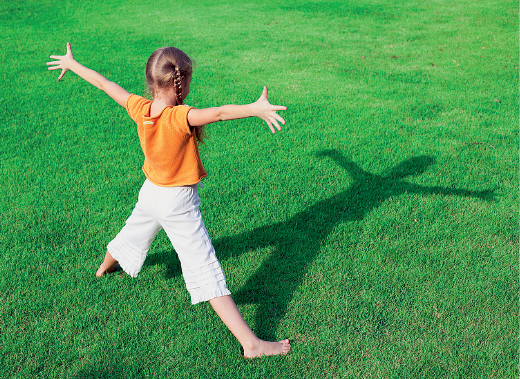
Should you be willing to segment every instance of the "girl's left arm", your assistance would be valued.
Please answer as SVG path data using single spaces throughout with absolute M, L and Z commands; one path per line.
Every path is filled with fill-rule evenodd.
M 267 98 L 268 92 L 267 87 L 264 87 L 262 94 L 256 102 L 244 105 L 238 105 L 230 104 L 212 108 L 198 109 L 192 108 L 188 114 L 188 122 L 192 127 L 199 126 L 203 126 L 214 122 L 238 119 L 252 117 L 257 117 L 263 119 L 268 125 L 272 133 L 275 133 L 275 126 L 280 132 L 281 128 L 279 122 L 285 125 L 285 120 L 275 112 L 288 109 L 284 106 L 274 105 L 270 104 Z
M 99 89 L 102 90 L 120 105 L 126 108 L 126 101 L 130 93 L 117 84 L 109 80 L 95 71 L 84 66 L 74 60 L 71 49 L 71 44 L 67 42 L 67 54 L 63 56 L 57 56 L 53 55 L 49 56 L 56 61 L 48 62 L 49 70 L 63 69 L 58 79 L 58 82 L 68 70 L 72 71 L 85 80 Z

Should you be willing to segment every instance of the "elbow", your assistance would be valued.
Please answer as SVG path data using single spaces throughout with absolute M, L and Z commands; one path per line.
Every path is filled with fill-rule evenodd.
M 107 79 L 103 80 L 100 80 L 92 84 L 94 85 L 94 86 L 103 91 L 106 92 L 107 92 L 108 87 L 113 83 Z
M 106 92 L 105 89 L 105 88 L 101 82 L 98 81 L 90 83 L 95 86 L 98 89 Z
M 215 113 L 214 117 L 217 122 L 220 121 L 224 121 L 226 120 L 224 111 L 223 106 L 222 106 L 215 108 Z

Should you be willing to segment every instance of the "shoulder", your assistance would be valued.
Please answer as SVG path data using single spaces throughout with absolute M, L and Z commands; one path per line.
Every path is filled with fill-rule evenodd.
M 135 120 L 136 117 L 141 116 L 148 112 L 148 108 L 152 101 L 140 96 L 132 94 L 127 98 L 126 104 L 126 108 L 128 113 L 131 118 Z
M 185 105 L 177 105 L 179 106 L 174 106 L 168 109 L 168 110 L 164 116 L 166 116 L 172 128 L 185 134 L 191 134 L 192 131 L 188 122 L 188 114 L 192 107 Z

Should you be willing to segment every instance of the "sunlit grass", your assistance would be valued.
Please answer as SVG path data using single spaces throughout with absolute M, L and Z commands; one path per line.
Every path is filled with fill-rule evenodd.
M 0 162 L 2 177 L 0 295 L 0 376 L 22 378 L 128 378 L 289 377 L 466 378 L 513 378 L 518 376 L 518 5 L 513 2 L 329 2 L 325 1 L 233 4 L 211 1 L 183 4 L 165 0 L 150 3 L 93 0 L 85 4 L 23 1 L 6 3 L 0 7 L 0 30 L 4 38 L 0 76 L 3 86 Z M 181 273 L 180 264 L 164 233 L 160 233 L 137 280 L 118 272 L 98 281 L 93 275 L 110 240 L 118 233 L 134 206 L 142 181 L 142 154 L 133 122 L 111 99 L 70 72 L 58 84 L 57 73 L 45 71 L 50 54 L 63 54 L 70 40 L 76 59 L 135 93 L 144 94 L 144 62 L 155 48 L 172 44 L 186 51 L 196 62 L 189 104 L 198 107 L 255 101 L 267 84 L 272 103 L 287 105 L 285 128 L 273 136 L 259 120 L 250 119 L 210 125 L 202 159 L 209 175 L 201 192 L 203 215 L 237 304 L 254 330 L 262 338 L 291 338 L 291 355 L 248 362 L 241 358 L 238 344 L 207 304 L 191 306 Z

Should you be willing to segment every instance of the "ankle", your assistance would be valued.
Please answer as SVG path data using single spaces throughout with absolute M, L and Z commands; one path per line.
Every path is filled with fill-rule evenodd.
M 250 351 L 258 349 L 260 345 L 261 341 L 258 337 L 255 338 L 246 340 L 246 341 L 241 342 L 242 347 L 244 350 L 245 351 Z

